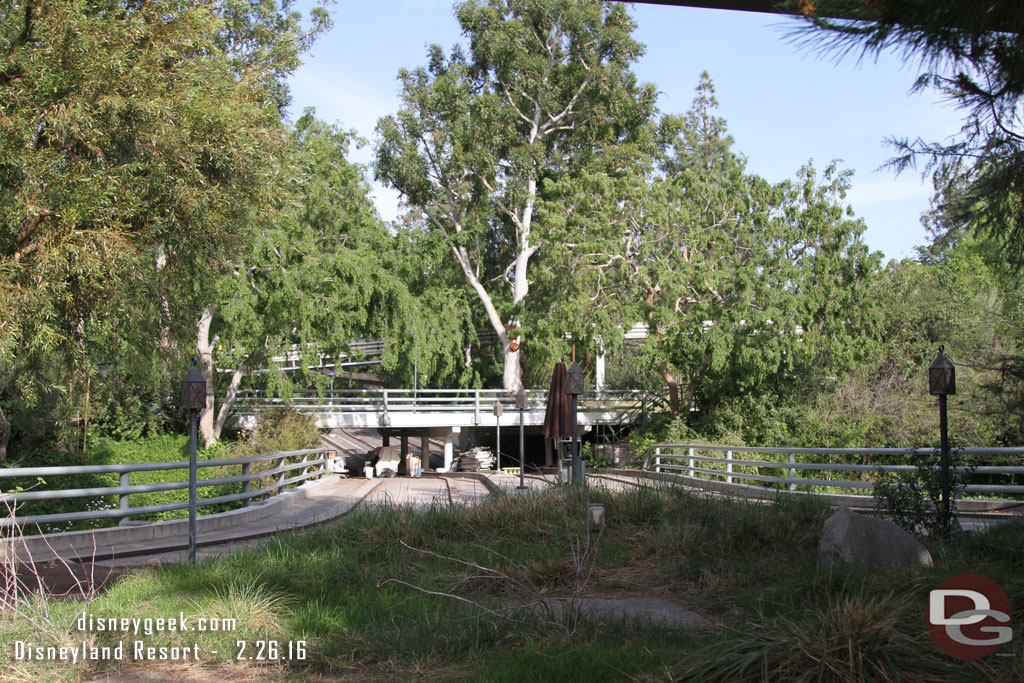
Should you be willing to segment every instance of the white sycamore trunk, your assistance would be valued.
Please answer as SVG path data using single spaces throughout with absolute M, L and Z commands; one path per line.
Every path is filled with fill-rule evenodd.
M 210 329 L 213 318 L 217 310 L 217 304 L 211 304 L 205 308 L 197 324 L 197 350 L 199 355 L 200 367 L 206 379 L 206 406 L 200 413 L 199 428 L 200 437 L 205 448 L 217 442 L 217 435 L 214 430 L 214 390 L 213 379 L 214 367 L 212 357 L 213 348 L 214 344 L 210 341 Z

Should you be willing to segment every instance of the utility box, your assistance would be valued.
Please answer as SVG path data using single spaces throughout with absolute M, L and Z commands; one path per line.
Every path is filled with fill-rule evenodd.
M 564 484 L 572 482 L 572 459 L 568 457 L 559 458 L 558 477 L 558 482 Z

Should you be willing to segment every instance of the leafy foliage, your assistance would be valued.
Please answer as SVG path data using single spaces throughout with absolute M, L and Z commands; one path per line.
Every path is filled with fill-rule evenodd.
M 943 536 L 945 529 L 939 510 L 941 510 L 941 486 L 939 472 L 926 465 L 919 465 L 916 472 L 880 474 L 872 490 L 872 495 L 876 511 L 911 533 L 919 535 Z M 963 482 L 955 477 L 951 479 L 950 500 L 955 514 L 955 501 L 963 495 Z
M 320 447 L 319 433 L 311 416 L 286 407 L 270 409 L 261 413 L 257 427 L 235 450 L 241 457 L 266 454 L 283 451 L 300 450 Z
M 233 368 L 216 426 L 205 435 L 207 440 L 217 439 L 239 381 L 254 368 L 270 363 L 272 369 L 258 376 L 259 384 L 272 393 L 288 395 L 294 381 L 323 388 L 330 380 L 318 371 L 322 358 L 353 358 L 349 343 L 362 337 L 383 338 L 386 346 L 381 361 L 384 370 L 394 370 L 407 343 L 405 321 L 418 317 L 418 308 L 405 283 L 394 274 L 380 255 L 394 253 L 396 240 L 376 216 L 360 169 L 346 159 L 351 135 L 316 120 L 309 111 L 295 124 L 282 201 L 269 219 L 262 222 L 249 251 L 219 260 L 220 274 L 208 308 L 209 328 L 200 327 L 199 345 L 211 374 L 216 356 L 218 366 Z M 275 366 L 272 357 L 284 355 L 296 368 L 288 373 Z
M 278 80 L 296 66 L 298 51 L 329 22 L 325 14 L 315 11 L 313 26 L 305 32 L 287 0 L 265 2 L 158 0 L 144 3 L 18 0 L 0 10 L 0 315 L 0 354 L 6 391 L 23 406 L 62 404 L 61 422 L 67 424 L 87 393 L 96 362 L 113 361 L 130 348 L 165 352 L 154 364 L 153 377 L 158 377 L 183 331 L 192 327 L 218 260 L 246 246 L 254 219 L 272 203 L 273 183 L 285 137 L 278 106 L 282 92 Z
M 630 145 L 653 115 L 654 90 L 651 86 L 639 87 L 627 66 L 641 54 L 641 46 L 629 36 L 634 26 L 622 7 L 593 1 L 541 0 L 518 2 L 472 0 L 458 4 L 455 12 L 471 46 L 468 56 L 458 46 L 447 56 L 439 46 L 431 46 L 428 67 L 401 72 L 403 109 L 378 123 L 377 178 L 399 190 L 422 219 L 424 228 L 441 234 L 469 288 L 474 292 L 487 324 L 499 338 L 504 356 L 503 386 L 511 391 L 521 383 L 519 343 L 534 343 L 534 322 L 545 315 L 546 297 L 531 310 L 529 266 L 562 240 L 552 238 L 557 226 L 542 206 L 561 180 L 581 177 L 593 164 L 607 168 L 628 163 Z
M 873 311 L 866 294 L 879 260 L 862 242 L 863 223 L 852 219 L 843 203 L 850 176 L 830 165 L 820 177 L 810 166 L 801 169 L 795 181 L 774 185 L 745 171 L 745 160 L 734 151 L 723 120 L 715 116 L 714 87 L 705 73 L 699 83 L 693 107 L 684 119 L 665 119 L 661 133 L 665 151 L 645 199 L 632 204 L 616 266 L 626 302 L 623 313 L 647 325 L 649 333 L 645 348 L 647 363 L 664 377 L 674 394 L 681 383 L 683 396 L 672 396 L 675 409 L 696 407 L 708 418 L 734 400 L 746 400 L 745 405 L 784 397 L 831 374 L 842 374 L 869 350 Z
M 1024 262 L 1024 209 L 1020 200 L 1024 193 L 1024 124 L 1021 107 L 1024 94 L 1024 22 L 1017 3 L 1010 0 L 989 1 L 984 8 L 951 0 L 923 3 L 912 0 L 886 0 L 882 2 L 862 2 L 858 0 L 798 0 L 794 3 L 804 9 L 809 24 L 796 35 L 805 44 L 840 57 L 857 49 L 864 55 L 876 55 L 887 50 L 901 51 L 907 61 L 919 62 L 922 72 L 914 86 L 916 91 L 932 88 L 965 112 L 960 137 L 950 142 L 891 139 L 899 154 L 891 163 L 898 170 L 914 167 L 920 159 L 943 189 L 959 188 L 959 192 L 946 194 L 946 211 L 961 224 L 970 225 L 978 235 L 989 235 L 1002 247 L 1002 259 L 1018 271 Z M 844 16 L 844 20 L 825 19 L 831 16 Z

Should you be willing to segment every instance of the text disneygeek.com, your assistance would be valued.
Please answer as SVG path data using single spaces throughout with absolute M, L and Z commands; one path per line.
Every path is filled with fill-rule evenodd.
M 95 645 L 84 639 L 78 644 L 57 646 L 22 640 L 13 641 L 13 652 L 15 661 L 65 661 L 73 664 L 82 661 L 122 661 L 126 660 L 143 661 L 196 661 L 200 659 L 200 648 L 196 642 L 172 646 L 150 646 L 143 639 L 119 640 L 111 644 Z M 232 618 L 186 616 L 182 611 L 175 617 L 102 617 L 87 613 L 76 619 L 75 626 L 79 632 L 112 633 L 130 634 L 137 637 L 169 632 L 185 633 L 194 632 L 227 632 L 236 630 L 236 620 Z

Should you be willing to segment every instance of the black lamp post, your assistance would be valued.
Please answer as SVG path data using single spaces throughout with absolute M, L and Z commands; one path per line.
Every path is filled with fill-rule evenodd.
M 496 473 L 501 473 L 500 458 L 501 453 L 500 442 L 500 418 L 503 413 L 503 407 L 500 400 L 496 400 L 493 407 L 493 413 L 496 418 L 497 441 L 496 448 Z
M 183 381 L 182 404 L 190 412 L 189 491 L 189 558 L 191 563 L 195 564 L 197 539 L 196 526 L 197 451 L 198 429 L 198 413 L 206 407 L 206 379 L 196 365 L 196 359 L 193 358 L 191 368 L 186 375 Z
M 583 484 L 582 463 L 580 457 L 578 445 L 578 396 L 583 393 L 584 373 L 581 367 L 574 361 L 566 375 L 566 392 L 572 399 L 572 483 L 577 484 Z
M 944 346 L 940 346 L 938 355 L 929 368 L 929 393 L 939 397 L 940 419 L 940 446 L 941 450 L 940 469 L 941 501 L 941 522 L 944 535 L 949 536 L 951 517 L 950 500 L 950 459 L 948 435 L 947 406 L 947 395 L 955 395 L 956 391 L 955 380 L 955 367 L 948 357 L 944 354 Z
M 520 468 L 520 482 L 519 489 L 525 489 L 525 473 L 524 438 L 524 413 L 527 408 L 527 395 L 524 389 L 520 389 L 516 396 L 516 407 L 520 413 Z

